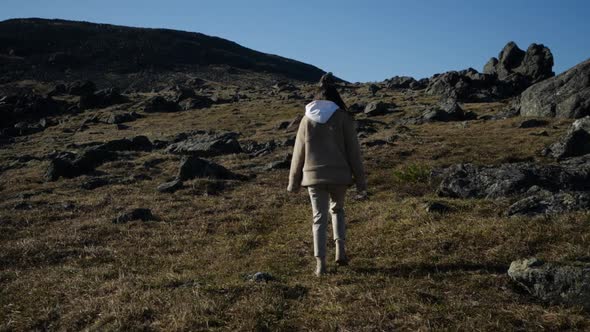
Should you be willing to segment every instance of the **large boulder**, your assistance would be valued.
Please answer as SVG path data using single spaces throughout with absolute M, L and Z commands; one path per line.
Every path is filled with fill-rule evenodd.
M 565 134 L 556 142 L 552 144 L 546 149 L 544 150 L 544 154 L 559 159 L 584 155 L 590 153 L 590 117 L 587 116 L 574 122 Z
M 228 154 L 241 153 L 242 149 L 237 139 L 238 135 L 237 133 L 230 132 L 228 133 L 219 134 L 205 133 L 199 133 L 173 144 L 169 145 L 166 151 L 170 153 L 177 154 L 191 155 L 203 157 L 208 157 Z
M 554 76 L 552 69 L 554 63 L 551 51 L 543 45 L 535 44 L 531 44 L 526 52 L 522 50 L 513 42 L 509 42 L 502 50 L 497 58 L 492 58 L 484 67 L 484 73 L 487 74 L 497 75 L 498 79 L 502 81 L 506 81 L 515 73 L 522 75 L 531 84 L 535 83 Z
M 523 92 L 520 98 L 520 115 L 525 116 L 558 117 L 561 118 L 578 118 L 590 115 L 590 58 L 557 76 L 538 83 L 530 87 Z
M 518 260 L 511 263 L 507 274 L 517 283 L 529 292 L 530 294 L 544 302 L 555 304 L 562 304 L 576 306 L 580 306 L 587 310 L 590 309 L 590 265 L 586 263 L 564 264 L 545 262 L 535 258 Z

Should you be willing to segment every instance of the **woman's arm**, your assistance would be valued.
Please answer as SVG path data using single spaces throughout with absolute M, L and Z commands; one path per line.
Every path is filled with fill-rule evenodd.
M 305 141 L 306 129 L 305 120 L 302 120 L 300 123 L 293 150 L 291 165 L 290 169 L 289 182 L 288 186 L 287 191 L 292 192 L 297 192 L 300 188 L 303 175 L 303 169 L 305 158 Z
M 365 192 L 367 189 L 366 177 L 363 165 L 363 159 L 361 153 L 355 125 L 352 118 L 347 114 L 343 122 L 344 122 L 343 129 L 347 155 L 349 164 L 355 180 L 356 187 L 358 192 Z

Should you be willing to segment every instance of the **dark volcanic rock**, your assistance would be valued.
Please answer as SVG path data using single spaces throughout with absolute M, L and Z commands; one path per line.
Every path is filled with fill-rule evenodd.
M 152 221 L 157 220 L 152 213 L 150 209 L 142 208 L 138 208 L 125 212 L 116 217 L 112 222 L 116 224 L 120 224 L 125 223 L 132 221 L 139 220 L 146 222 L 147 221 Z
M 508 271 L 508 275 L 516 282 L 539 300 L 553 304 L 563 304 L 576 306 L 580 306 L 587 310 L 590 310 L 590 265 L 583 263 L 567 264 L 547 263 L 535 258 L 519 260 L 512 262 Z
M 228 154 L 241 153 L 242 149 L 237 139 L 238 134 L 236 133 L 231 132 L 220 134 L 200 133 L 170 145 L 166 150 L 168 153 L 192 155 L 203 157 L 207 157 Z
M 225 179 L 230 180 L 245 180 L 244 176 L 232 172 L 220 165 L 210 161 L 193 156 L 185 156 L 181 161 L 178 173 L 176 179 L 182 181 L 199 178 Z
M 557 142 L 550 145 L 544 152 L 545 155 L 548 155 L 554 158 L 559 159 L 584 155 L 590 153 L 590 117 L 585 117 L 575 121 L 564 135 Z
M 554 117 L 565 118 L 578 118 L 590 115 L 590 59 L 577 65 L 563 73 L 557 76 L 538 83 L 530 87 L 523 92 L 520 98 L 520 115 L 525 116 Z
M 161 96 L 156 96 L 149 99 L 145 102 L 143 107 L 143 111 L 147 113 L 154 113 L 159 112 L 164 113 L 177 112 L 181 110 L 180 106 L 176 103 L 172 101 L 168 101 L 168 100 Z

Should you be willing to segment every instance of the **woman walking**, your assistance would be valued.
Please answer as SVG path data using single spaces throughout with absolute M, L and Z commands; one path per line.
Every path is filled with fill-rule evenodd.
M 313 214 L 313 227 L 314 253 L 317 263 L 315 274 L 319 276 L 326 272 L 326 248 L 327 224 L 329 216 L 331 216 L 336 251 L 335 260 L 338 265 L 346 265 L 348 261 L 345 250 L 346 232 L 344 213 L 344 201 L 347 188 L 355 182 L 360 197 L 366 197 L 366 183 L 361 154 L 354 122 L 338 92 L 332 74 L 328 73 L 322 77 L 318 90 L 313 101 L 306 106 L 305 116 L 301 121 L 298 131 L 294 148 L 290 171 L 288 192 L 297 192 L 301 186 L 308 188 Z

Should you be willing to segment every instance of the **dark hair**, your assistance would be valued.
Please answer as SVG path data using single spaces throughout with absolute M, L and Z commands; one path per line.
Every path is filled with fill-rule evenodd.
M 327 73 L 321 77 L 318 88 L 314 96 L 314 100 L 326 100 L 331 101 L 337 104 L 341 109 L 346 111 L 348 110 L 346 105 L 342 99 L 336 87 L 335 81 L 332 73 Z

